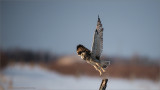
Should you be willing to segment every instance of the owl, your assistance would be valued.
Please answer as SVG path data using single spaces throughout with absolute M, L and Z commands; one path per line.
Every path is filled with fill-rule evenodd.
M 109 65 L 108 61 L 100 60 L 101 52 L 102 54 L 103 44 L 103 30 L 101 22 L 99 16 L 98 17 L 97 25 L 94 35 L 93 40 L 92 49 L 91 51 L 84 46 L 80 44 L 78 45 L 77 46 L 77 54 L 82 57 L 80 58 L 86 61 L 86 62 L 90 64 L 98 71 L 99 71 L 101 77 L 103 71 L 104 72 L 105 72 L 105 68 Z

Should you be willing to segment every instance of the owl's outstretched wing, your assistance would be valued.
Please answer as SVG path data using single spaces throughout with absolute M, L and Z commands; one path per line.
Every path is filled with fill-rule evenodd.
M 102 52 L 103 46 L 103 30 L 101 22 L 99 17 L 98 15 L 98 20 L 97 25 L 94 36 L 92 47 L 92 56 L 99 60 Z

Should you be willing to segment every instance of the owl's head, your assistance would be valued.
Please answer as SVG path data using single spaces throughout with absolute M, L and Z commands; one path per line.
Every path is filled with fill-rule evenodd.
M 83 46 L 84 45 L 79 44 L 78 46 L 77 44 L 77 53 L 79 56 L 83 53 L 85 53 L 90 54 L 90 50 Z

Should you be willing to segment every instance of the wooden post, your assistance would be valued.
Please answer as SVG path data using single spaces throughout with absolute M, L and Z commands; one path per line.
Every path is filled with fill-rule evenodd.
M 100 86 L 99 90 L 106 90 L 108 79 L 103 79 Z

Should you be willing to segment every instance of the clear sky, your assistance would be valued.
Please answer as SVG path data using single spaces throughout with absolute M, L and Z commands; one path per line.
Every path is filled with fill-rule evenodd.
M 76 53 L 76 44 L 84 44 L 87 48 L 91 49 L 93 38 L 94 31 L 96 27 L 98 15 L 98 13 L 100 17 L 104 28 L 104 45 L 103 54 L 110 55 L 131 56 L 136 53 L 145 56 L 156 58 L 160 58 L 160 0 L 100 0 L 102 1 L 96 0 L 3 0 L 0 5 L 1 11 L 0 15 L 1 17 L 1 48 L 4 49 L 18 47 L 26 49 L 39 50 L 47 50 L 61 54 L 71 54 Z

